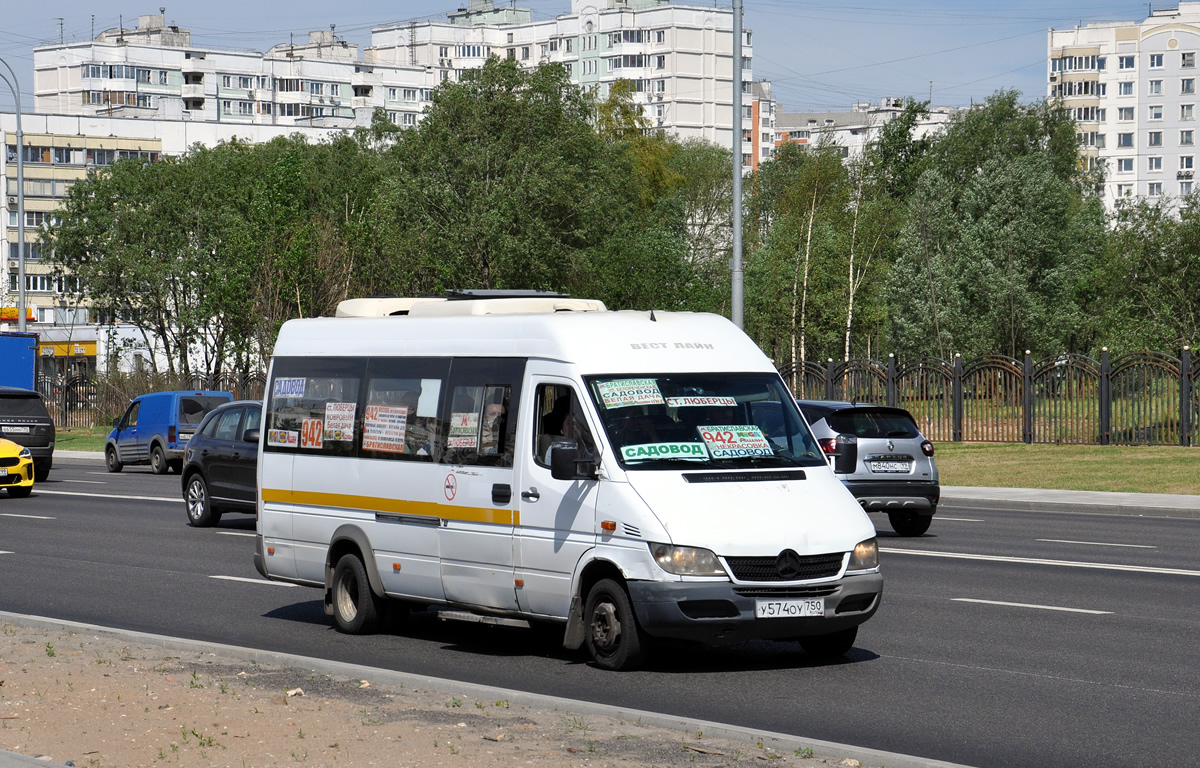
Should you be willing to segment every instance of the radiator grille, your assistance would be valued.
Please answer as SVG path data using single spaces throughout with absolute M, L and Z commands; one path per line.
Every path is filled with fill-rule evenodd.
M 785 577 L 780 572 L 779 557 L 726 557 L 725 560 L 737 581 L 760 582 L 799 581 L 834 577 L 840 572 L 843 557 L 842 553 L 824 554 L 798 557 L 795 573 Z

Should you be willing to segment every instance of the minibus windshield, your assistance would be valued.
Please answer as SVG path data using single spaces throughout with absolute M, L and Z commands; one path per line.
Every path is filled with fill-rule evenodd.
M 827 463 L 779 376 L 765 373 L 674 373 L 662 374 L 599 376 L 584 377 L 605 431 L 622 465 L 630 469 L 656 469 L 700 467 L 772 467 L 819 466 Z

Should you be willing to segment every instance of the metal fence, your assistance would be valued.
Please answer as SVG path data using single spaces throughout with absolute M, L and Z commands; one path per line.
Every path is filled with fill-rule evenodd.
M 884 403 L 909 409 L 928 438 L 937 441 L 1109 444 L 1200 445 L 1200 364 L 1193 363 L 1189 347 L 1178 358 L 1159 352 L 1136 352 L 1113 357 L 1103 350 L 1099 360 L 1072 353 L 1035 361 L 1027 354 L 1023 360 L 992 354 L 969 361 L 924 357 L 900 363 L 892 355 L 885 361 L 862 359 L 822 364 L 810 361 L 780 369 L 783 376 L 798 398 Z M 188 389 L 230 390 L 238 399 L 261 399 L 266 385 L 263 374 L 177 377 L 145 374 L 115 374 L 68 378 L 41 376 L 37 385 L 58 428 L 87 428 L 110 424 L 135 396 L 148 392 Z
M 135 373 L 131 374 L 92 375 L 70 377 L 43 375 L 38 377 L 37 388 L 58 428 L 88 428 L 110 425 L 113 419 L 122 415 L 131 400 L 139 395 L 151 392 L 179 390 L 208 390 L 231 391 L 237 399 L 261 399 L 265 388 L 265 376 L 261 374 L 242 376 L 225 375 L 217 376 L 194 375 L 189 377 Z
M 1107 444 L 1200 445 L 1200 365 L 1193 363 L 1189 347 L 1179 357 L 1157 352 L 1136 352 L 1113 357 L 1103 350 L 1099 360 L 1071 353 L 1035 361 L 1029 354 L 1022 359 L 990 354 L 967 362 L 957 355 L 952 361 L 929 357 L 900 363 L 891 355 L 886 362 L 871 360 L 800 364 L 782 367 L 781 374 L 799 398 L 883 403 L 908 409 L 927 436 L 936 441 Z

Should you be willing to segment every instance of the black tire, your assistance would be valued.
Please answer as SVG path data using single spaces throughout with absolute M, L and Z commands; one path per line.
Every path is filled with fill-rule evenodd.
M 932 519 L 932 515 L 925 515 L 909 512 L 888 513 L 889 521 L 895 532 L 902 537 L 913 537 L 922 535 L 929 529 Z
M 155 444 L 151 450 L 150 461 L 152 472 L 157 475 L 167 474 L 169 470 L 169 463 L 161 445 Z
M 176 459 L 169 462 L 169 466 L 170 470 L 177 474 L 182 474 L 183 466 L 183 459 Z
M 799 642 L 806 653 L 810 656 L 820 660 L 830 660 L 842 657 L 852 648 L 857 635 L 858 626 L 825 635 L 800 638 Z
M 335 567 L 332 588 L 332 601 L 337 630 L 349 634 L 370 634 L 376 631 L 380 620 L 381 604 L 372 591 L 365 567 L 357 555 L 348 554 L 342 556 Z
M 622 585 L 612 579 L 605 579 L 596 583 L 589 592 L 584 613 L 585 625 L 585 640 L 588 651 L 597 666 L 609 670 L 630 670 L 636 668 L 644 659 L 646 650 L 628 594 Z
M 33 489 L 33 486 L 9 486 L 7 489 L 9 496 L 15 498 L 21 498 L 28 497 L 31 493 Z
M 34 468 L 35 476 L 35 482 L 44 482 L 47 480 L 52 467 L 52 462 L 48 460 L 43 462 L 35 462 Z
M 202 475 L 197 472 L 188 478 L 184 492 L 185 508 L 188 518 L 189 524 L 195 527 L 209 527 L 214 526 L 220 521 L 222 513 L 213 509 L 205 480 Z
M 117 473 L 121 472 L 123 468 L 123 464 L 119 458 L 115 446 L 108 446 L 105 452 L 105 461 L 107 470 L 112 473 Z

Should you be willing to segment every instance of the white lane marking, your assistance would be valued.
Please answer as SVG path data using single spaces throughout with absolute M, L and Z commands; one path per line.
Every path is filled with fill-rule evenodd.
M 1044 539 L 1036 539 L 1036 541 L 1042 542 L 1086 545 L 1101 546 L 1120 547 L 1135 548 L 1156 549 L 1157 547 L 1153 545 L 1143 545 L 1116 543 L 1092 542 L 1068 540 Z
M 1100 615 L 1109 615 L 1114 612 L 1109 611 L 1105 611 L 1033 604 L 976 599 L 962 598 L 953 598 L 952 601 L 959 602 L 985 604 L 1002 606 L 1026 608 Z
M 56 519 L 55 517 L 34 515 L 30 515 L 11 513 L 0 513 L 0 516 L 29 519 L 50 520 Z
M 146 501 L 183 502 L 184 500 L 180 497 L 151 497 L 97 493 L 74 492 L 64 491 L 54 491 L 37 488 L 36 492 L 40 494 L 58 495 L 87 497 L 107 499 L 116 499 Z
M 60 482 L 72 483 L 91 484 L 107 484 L 107 481 L 92 481 L 69 479 L 65 479 Z
M 0 551 L 0 555 L 13 554 L 15 553 L 11 551 Z
M 943 520 L 948 521 L 973 522 L 985 522 L 981 519 L 959 518 L 938 516 L 934 519 L 941 521 Z
M 245 532 L 227 531 L 217 531 L 216 533 L 219 535 L 235 536 L 254 537 L 258 534 Z
M 880 547 L 880 551 L 885 553 L 917 555 L 921 556 L 1027 564 L 1045 565 L 1155 574 L 1168 575 L 1200 576 L 1200 571 L 1192 570 L 1136 566 L 1117 564 L 1099 563 L 985 555 L 931 551 L 897 549 Z
M 299 585 L 283 582 L 269 581 L 261 579 L 217 575 L 213 575 L 209 578 L 224 580 L 243 582 L 266 585 L 286 587 L 295 587 Z
M 90 472 L 85 473 L 91 475 L 106 476 L 110 476 L 114 473 L 108 472 L 97 472 L 93 471 Z

